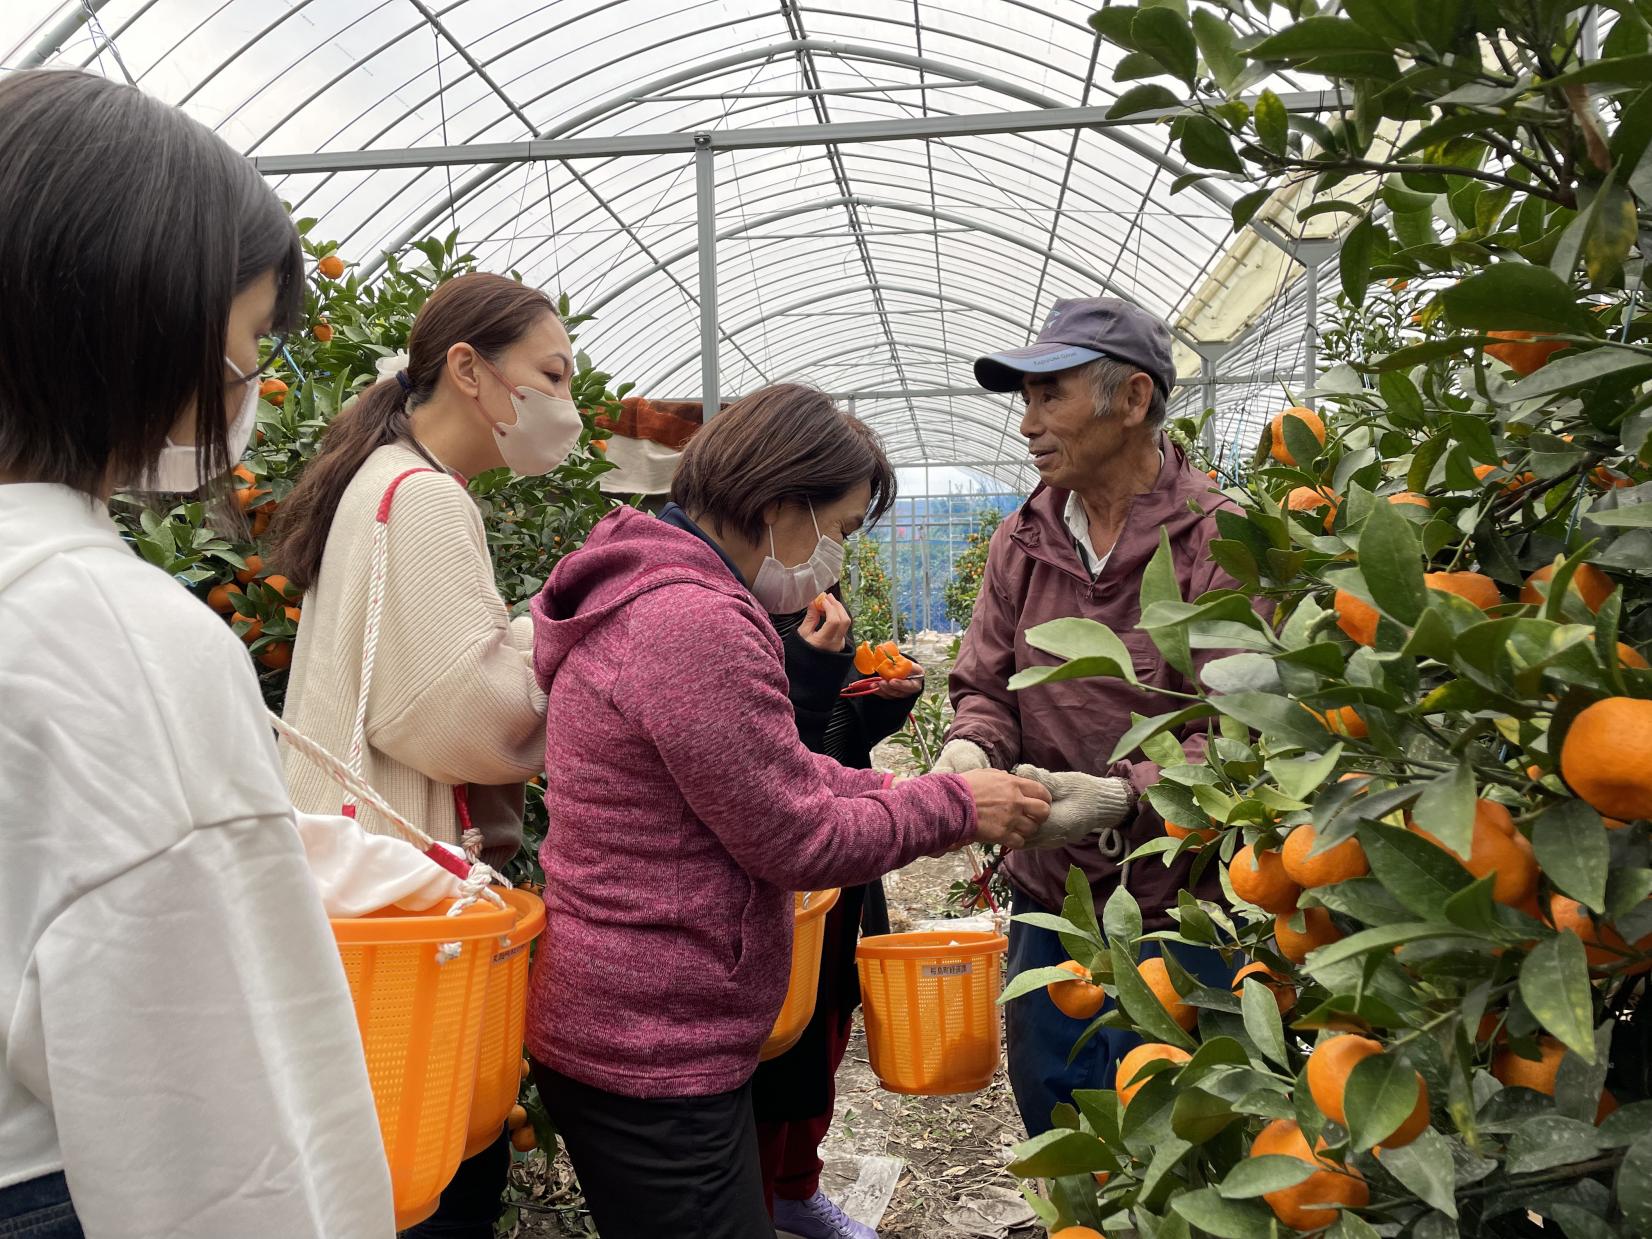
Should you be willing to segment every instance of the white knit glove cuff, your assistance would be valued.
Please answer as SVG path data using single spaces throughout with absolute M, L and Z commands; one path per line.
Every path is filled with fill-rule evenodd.
M 1029 846 L 1040 850 L 1079 844 L 1095 836 L 1100 853 L 1108 859 L 1118 859 L 1123 853 L 1123 839 L 1118 827 L 1130 812 L 1133 791 L 1125 779 L 1089 775 L 1077 772 L 1050 772 L 1031 765 L 1019 765 L 1011 772 L 1017 776 L 1039 782 L 1051 793 L 1051 813 Z
M 973 770 L 990 768 L 991 763 L 985 751 L 974 742 L 962 739 L 954 739 L 944 745 L 933 767 L 933 772 L 961 774 Z

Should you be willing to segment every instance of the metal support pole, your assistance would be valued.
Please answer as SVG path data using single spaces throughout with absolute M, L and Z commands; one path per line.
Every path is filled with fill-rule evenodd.
M 695 134 L 696 193 L 698 233 L 699 304 L 701 345 L 701 383 L 702 419 L 709 420 L 720 408 L 719 368 L 718 361 L 715 159 L 709 134 Z

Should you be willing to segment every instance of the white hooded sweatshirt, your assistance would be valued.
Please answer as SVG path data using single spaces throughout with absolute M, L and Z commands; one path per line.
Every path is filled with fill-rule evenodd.
M 394 1229 L 388 1172 L 342 965 L 296 827 L 255 673 L 246 651 L 221 619 L 123 542 L 102 506 L 60 485 L 0 484 L 0 1188 L 62 1169 L 88 1239 L 165 1236 L 169 1239 L 388 1239 Z

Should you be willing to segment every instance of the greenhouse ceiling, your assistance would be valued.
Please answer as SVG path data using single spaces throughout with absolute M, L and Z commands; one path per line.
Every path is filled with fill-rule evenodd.
M 1198 346 L 1241 341 L 1222 437 L 1236 441 L 1303 363 L 1305 265 L 1278 243 L 1327 233 L 1335 216 L 1296 226 L 1286 190 L 1259 215 L 1264 230 L 1232 234 L 1228 207 L 1248 186 L 1212 179 L 1171 195 L 1183 167 L 1165 128 L 1146 117 L 1099 125 L 1114 97 L 1111 50 L 1089 30 L 1087 0 L 546 0 L 8 0 L 0 9 L 0 67 L 77 66 L 128 81 L 186 109 L 256 161 L 285 199 L 368 271 L 382 251 L 455 229 L 484 269 L 515 271 L 595 315 L 579 342 L 602 367 L 651 397 L 696 398 L 713 383 L 723 398 L 771 381 L 802 380 L 839 394 L 882 433 L 898 464 L 965 465 L 1017 489 L 1031 486 L 1011 398 L 978 391 L 969 364 L 979 353 L 1028 342 L 1057 298 L 1110 292 L 1133 299 L 1173 323 L 1185 405 L 1207 404 Z M 1273 82 L 1304 110 L 1318 105 L 1312 82 Z M 703 366 L 702 331 L 715 331 L 715 366 Z

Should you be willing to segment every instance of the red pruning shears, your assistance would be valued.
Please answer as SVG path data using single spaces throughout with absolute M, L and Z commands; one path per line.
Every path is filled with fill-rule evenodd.
M 860 697 L 874 693 L 885 684 L 895 682 L 895 677 L 872 676 L 851 682 L 840 691 L 840 696 L 846 698 Z M 923 675 L 900 677 L 901 679 L 923 681 Z

